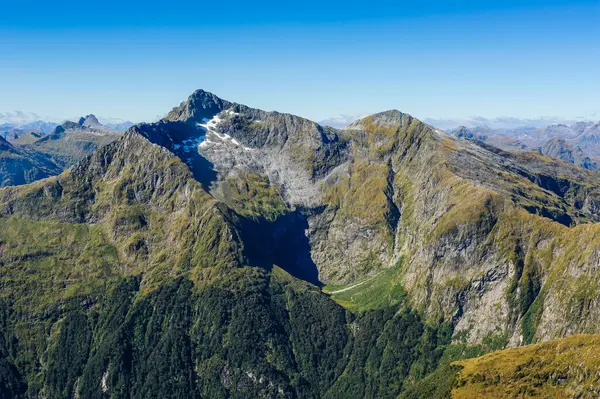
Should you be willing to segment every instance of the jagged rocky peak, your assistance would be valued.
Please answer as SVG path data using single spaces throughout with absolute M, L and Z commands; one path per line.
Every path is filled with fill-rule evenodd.
M 94 114 L 89 114 L 84 117 L 80 118 L 79 123 L 79 125 L 86 127 L 95 128 L 102 128 L 103 126 Z
M 51 135 L 55 135 L 60 134 L 68 130 L 81 129 L 82 125 L 78 122 L 69 121 L 65 121 L 65 122 L 55 128 L 51 133 Z
M 199 89 L 194 92 L 189 98 L 178 106 L 172 109 L 164 119 L 167 121 L 180 121 L 203 122 L 203 119 L 210 119 L 215 115 L 222 111 L 231 107 L 233 103 L 223 100 L 212 93 Z

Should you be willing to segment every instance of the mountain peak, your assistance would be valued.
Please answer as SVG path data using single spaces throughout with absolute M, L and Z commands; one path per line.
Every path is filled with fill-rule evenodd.
M 85 117 L 84 126 L 100 126 L 102 125 L 94 114 L 90 114 Z
M 84 117 L 81 117 L 78 122 L 79 125 L 84 127 L 97 128 L 102 128 L 103 126 L 94 114 L 89 114 Z
M 186 121 L 190 120 L 196 122 L 201 122 L 204 118 L 209 119 L 218 113 L 230 107 L 234 104 L 222 99 L 214 94 L 201 89 L 198 89 L 191 94 L 186 101 L 183 102 L 178 106 L 172 109 L 164 119 L 167 121 Z
M 376 125 L 382 127 L 401 126 L 408 122 L 409 123 L 414 118 L 410 115 L 395 109 L 392 109 L 367 116 L 352 123 L 344 128 L 349 130 L 362 129 L 369 125 Z

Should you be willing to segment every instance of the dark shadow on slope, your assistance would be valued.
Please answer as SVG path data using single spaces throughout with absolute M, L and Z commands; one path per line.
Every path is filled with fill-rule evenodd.
M 198 153 L 197 146 L 201 137 L 204 137 L 205 132 L 192 123 L 186 123 L 178 121 L 158 121 L 160 122 L 149 124 L 140 124 L 136 126 L 134 130 L 143 135 L 150 141 L 168 149 L 175 154 L 184 162 L 188 165 L 194 176 L 194 178 L 200 182 L 205 190 L 208 191 L 212 183 L 216 181 L 217 175 L 212 163 Z
M 182 159 L 184 155 L 188 158 L 184 160 L 189 167 L 193 174 L 195 179 L 200 182 L 204 190 L 209 191 L 210 187 L 217 179 L 217 174 L 212 163 L 202 156 L 197 152 L 187 153 L 180 155 L 178 154 Z
M 241 226 L 241 232 L 245 246 L 246 255 L 252 264 L 270 269 L 273 265 L 277 265 L 295 277 L 319 286 L 323 286 L 318 279 L 318 270 L 310 255 L 310 245 L 305 232 L 308 227 L 307 217 L 299 211 L 295 211 L 282 216 L 273 222 L 264 219 L 256 220 L 244 219 Z

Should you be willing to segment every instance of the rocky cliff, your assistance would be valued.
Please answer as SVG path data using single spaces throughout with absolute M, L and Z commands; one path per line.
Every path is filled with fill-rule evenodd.
M 338 131 L 296 116 L 250 108 L 199 90 L 158 123 L 140 124 L 58 176 L 28 185 L 0 189 L 0 264 L 2 268 L 2 339 L 0 347 L 6 366 L 1 376 L 14 392 L 54 397 L 151 397 L 159 391 L 181 397 L 396 397 L 454 359 L 599 329 L 597 269 L 599 262 L 600 179 L 596 173 L 534 153 L 513 153 L 446 134 L 396 110 L 370 115 Z

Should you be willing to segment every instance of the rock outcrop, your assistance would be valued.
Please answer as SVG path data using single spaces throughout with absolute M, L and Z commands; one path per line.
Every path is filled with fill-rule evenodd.
M 447 348 L 478 348 L 478 353 L 580 333 L 600 331 L 600 238 L 600 175 L 534 152 L 507 152 L 483 143 L 451 136 L 395 109 L 366 117 L 338 130 L 292 115 L 254 109 L 199 90 L 157 123 L 137 125 L 60 175 L 28 185 L 0 189 L 0 261 L 4 274 L 0 308 L 9 340 L 0 340 L 0 353 L 19 353 L 18 362 L 9 358 L 6 378 L 20 382 L 20 371 L 32 381 L 31 392 L 61 392 L 60 397 L 97 397 L 100 391 L 121 397 L 139 391 L 150 397 L 166 383 L 170 392 L 195 392 L 202 396 L 313 397 L 394 397 L 438 367 Z M 73 364 L 70 339 L 82 345 Z M 17 320 L 21 317 L 31 321 L 33 330 Z

